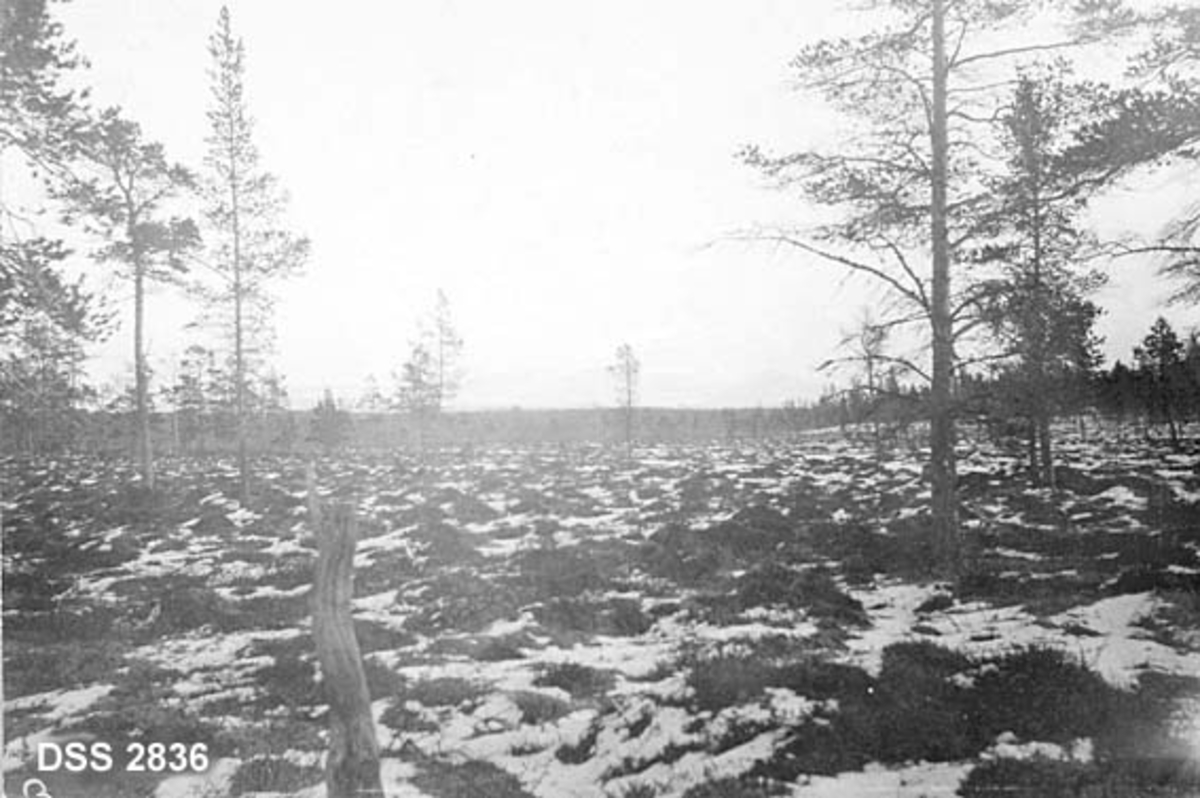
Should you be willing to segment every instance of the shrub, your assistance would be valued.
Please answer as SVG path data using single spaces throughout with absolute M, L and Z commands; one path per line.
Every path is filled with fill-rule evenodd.
M 884 649 L 877 693 L 872 703 L 878 712 L 877 729 L 880 758 L 887 763 L 918 760 L 947 761 L 971 757 L 991 739 L 981 736 L 970 716 L 967 691 L 950 681 L 951 677 L 968 669 L 971 665 L 965 656 L 926 641 L 895 643 Z
M 377 651 L 392 650 L 409 646 L 417 642 L 417 638 L 409 633 L 393 629 L 379 622 L 365 619 L 354 619 L 353 623 L 356 639 L 361 653 L 365 654 Z
M 421 761 L 420 772 L 411 780 L 415 787 L 425 794 L 438 798 L 525 798 L 536 798 L 523 789 L 517 777 L 486 761 L 472 760 L 456 763 L 433 759 Z
M 765 780 L 743 777 L 730 777 L 694 786 L 683 793 L 683 798 L 767 798 L 787 794 L 788 790 L 784 785 L 774 784 Z
M 698 709 L 715 712 L 730 706 L 739 705 L 760 696 L 775 674 L 775 668 L 762 660 L 740 654 L 721 654 L 693 661 L 686 682 L 693 692 L 693 702 Z
M 520 659 L 526 657 L 518 642 L 510 638 L 500 638 L 490 637 L 483 639 L 471 655 L 475 660 L 491 662 Z
M 634 784 L 625 786 L 619 794 L 619 798 L 655 798 L 657 791 L 653 785 L 644 783 Z
M 292 793 L 319 783 L 324 779 L 323 770 L 319 765 L 302 766 L 280 757 L 255 757 L 241 764 L 233 775 L 229 789 L 232 796 L 261 792 Z
M 291 751 L 321 752 L 327 749 L 325 722 L 292 717 L 285 719 L 274 719 L 269 721 L 223 728 L 217 735 L 216 747 L 244 760 L 266 756 L 279 756 Z
M 566 702 L 553 696 L 534 691 L 519 691 L 511 695 L 512 700 L 522 713 L 521 722 L 530 725 L 539 725 L 555 721 L 569 713 L 571 707 Z
M 816 656 L 805 656 L 794 662 L 778 667 L 774 674 L 770 676 L 768 686 L 786 688 L 798 694 L 815 700 L 834 699 L 844 703 L 865 701 L 874 689 L 874 682 L 864 670 L 854 666 L 831 662 Z
M 405 700 L 414 700 L 428 707 L 438 707 L 442 706 L 455 707 L 474 703 L 486 692 L 486 688 L 466 679 L 455 677 L 441 677 L 417 682 L 406 688 L 404 695 Z
M 380 717 L 380 722 L 394 731 L 404 733 L 422 733 L 436 731 L 440 728 L 438 723 L 427 719 L 420 713 L 407 708 L 402 699 L 398 699 L 386 707 Z
M 363 662 L 365 675 L 369 694 L 372 698 L 378 698 L 395 694 L 403 690 L 406 683 L 403 676 L 390 668 L 374 660 L 368 659 Z
M 6 631 L 4 646 L 4 695 L 8 699 L 51 690 L 73 688 L 109 679 L 123 662 L 122 646 L 116 641 L 101 641 L 86 644 L 74 643 L 55 644 L 34 647 L 23 642 L 9 642 Z
M 991 737 L 1007 731 L 1022 739 L 1065 743 L 1077 738 L 1093 736 L 1115 720 L 1112 714 L 1116 694 L 1098 674 L 1071 660 L 1061 651 L 1045 647 L 1029 647 L 1006 654 L 990 663 L 975 680 L 973 713 L 981 730 Z
M 219 742 L 219 727 L 201 718 L 189 709 L 175 705 L 168 705 L 159 700 L 136 701 L 126 697 L 115 706 L 106 706 L 107 700 L 72 729 L 90 732 L 104 740 L 127 740 L 138 739 L 167 743 L 182 742 L 188 745 L 199 743 L 205 744 L 211 757 L 224 756 L 227 752 Z
M 546 601 L 534 609 L 534 615 L 541 624 L 551 630 L 567 631 L 618 636 L 634 636 L 642 634 L 653 625 L 653 621 L 643 611 L 639 602 L 635 599 L 617 598 L 606 600 L 597 600 L 586 597 L 561 597 Z
M 311 659 L 301 659 L 299 655 L 294 653 L 289 655 L 280 653 L 273 663 L 255 672 L 253 677 L 266 694 L 262 704 L 267 707 L 284 706 L 292 710 L 300 707 L 315 706 L 325 703 L 324 692 L 317 682 L 315 662 Z
M 866 625 L 867 617 L 860 602 L 845 594 L 828 574 L 817 570 L 796 571 L 773 561 L 750 570 L 737 579 L 735 590 L 736 609 L 743 611 L 756 606 L 784 606 L 790 608 L 807 610 L 813 616 L 845 624 Z
M 806 656 L 787 664 L 776 664 L 760 656 L 738 652 L 693 659 L 687 681 L 693 692 L 693 702 L 699 710 L 716 711 L 757 699 L 767 687 L 787 688 L 798 694 L 817 700 L 835 698 L 842 702 L 865 701 L 872 687 L 872 680 L 863 670 L 852 666 L 829 662 L 814 656 Z
M 1029 759 L 997 759 L 975 766 L 961 784 L 958 793 L 963 798 L 1061 798 L 1065 796 L 1116 798 L 1140 798 L 1195 795 L 1182 780 L 1176 783 L 1148 781 L 1127 768 L 1105 764 L 1050 760 L 1035 756 Z M 1200 782 L 1192 782 L 1191 787 L 1200 787 Z
M 550 665 L 533 681 L 536 686 L 558 687 L 568 692 L 572 697 L 579 698 L 594 696 L 606 693 L 616 683 L 612 673 L 576 663 L 567 662 Z

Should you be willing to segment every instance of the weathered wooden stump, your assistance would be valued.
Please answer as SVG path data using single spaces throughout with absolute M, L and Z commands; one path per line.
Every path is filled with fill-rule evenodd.
M 328 514 L 316 514 L 318 550 L 313 613 L 314 635 L 326 693 L 330 707 L 330 744 L 326 766 L 327 798 L 378 798 L 383 795 L 377 740 L 370 708 L 370 698 L 361 656 L 352 621 L 351 604 L 353 593 L 353 560 L 357 537 L 357 521 L 351 506 L 333 505 Z

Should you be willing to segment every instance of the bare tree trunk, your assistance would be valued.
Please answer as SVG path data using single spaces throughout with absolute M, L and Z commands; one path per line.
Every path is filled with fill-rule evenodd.
M 134 254 L 135 284 L 135 398 L 138 460 L 144 488 L 152 491 L 155 486 L 155 478 L 152 451 L 148 396 L 148 386 L 149 378 L 144 349 L 145 282 L 145 267 L 139 253 Z
M 330 744 L 326 767 L 327 798 L 360 798 L 383 795 L 378 748 L 370 704 L 370 697 L 351 615 L 351 602 L 353 591 L 353 560 L 357 534 L 357 523 L 351 506 L 340 504 L 334 506 L 328 518 L 317 522 L 319 552 L 316 576 L 314 614 L 314 635 L 330 710 Z
M 933 94 L 931 120 L 932 179 L 931 204 L 932 292 L 931 319 L 932 337 L 931 431 L 930 438 L 931 509 L 934 533 L 943 557 L 953 572 L 958 570 L 959 551 L 956 486 L 955 429 L 952 403 L 953 333 L 950 309 L 950 281 L 947 206 L 948 154 L 947 82 L 944 19 L 944 0 L 932 0 L 933 67 Z
M 240 502 L 245 507 L 249 502 L 249 470 L 247 449 L 246 398 L 246 373 L 244 351 L 244 304 L 241 253 L 240 209 L 236 180 L 236 169 L 231 156 L 231 190 L 233 257 L 235 355 L 235 402 L 237 418 L 237 435 Z
M 1037 422 L 1037 429 L 1039 441 L 1039 453 L 1041 472 L 1041 485 L 1052 489 L 1056 487 L 1053 458 L 1053 452 L 1049 411 L 1042 405 Z

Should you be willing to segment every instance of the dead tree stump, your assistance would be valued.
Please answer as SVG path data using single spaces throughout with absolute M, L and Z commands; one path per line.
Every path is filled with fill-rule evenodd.
M 314 596 L 313 625 L 316 647 L 330 709 L 330 743 L 326 767 L 327 798 L 378 798 L 383 795 L 378 748 L 364 668 L 352 621 L 353 561 L 357 535 L 357 522 L 351 506 L 339 504 L 317 522 L 318 555 Z

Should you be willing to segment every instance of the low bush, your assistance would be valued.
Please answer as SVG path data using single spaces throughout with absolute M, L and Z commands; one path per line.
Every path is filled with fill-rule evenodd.
M 229 788 L 231 796 L 240 796 L 247 793 L 269 792 L 274 793 L 292 793 L 322 782 L 324 778 L 323 768 L 317 765 L 302 766 L 281 757 L 257 757 L 241 764 L 233 775 Z
M 991 740 L 972 716 L 968 691 L 951 681 L 952 677 L 969 669 L 972 663 L 964 656 L 926 641 L 895 643 L 883 651 L 882 666 L 876 689 L 869 703 L 877 714 L 874 731 L 881 761 L 892 763 L 911 761 L 949 761 L 972 757 Z
M 958 795 L 964 798 L 1065 798 L 1177 798 L 1197 795 L 1200 790 L 1200 769 L 1185 759 L 1153 762 L 1063 761 L 1035 757 L 1026 759 L 998 759 L 985 762 L 973 768 L 960 785 Z
M 518 778 L 489 762 L 478 760 L 470 760 L 459 763 L 435 759 L 422 761 L 418 774 L 412 780 L 413 785 L 424 794 L 437 798 L 534 798 L 532 794 L 524 790 Z
M 843 702 L 865 701 L 872 688 L 872 680 L 863 670 L 852 666 L 832 663 L 815 656 L 806 656 L 789 663 L 778 664 L 759 656 L 739 652 L 718 654 L 714 656 L 688 658 L 684 664 L 690 666 L 686 684 L 692 689 L 692 701 L 697 709 L 714 712 L 758 699 L 767 687 L 786 688 L 800 695 L 817 700 L 833 698 Z
M 254 677 L 255 681 L 265 694 L 260 703 L 264 708 L 285 707 L 291 712 L 304 707 L 318 706 L 324 704 L 326 700 L 323 690 L 317 681 L 315 659 L 313 655 L 303 659 L 297 654 L 288 655 L 279 654 L 273 663 L 255 672 Z
M 116 641 L 101 641 L 85 643 L 66 643 L 34 646 L 26 643 L 4 639 L 4 694 L 6 699 L 53 690 L 74 688 L 110 679 L 123 662 L 123 646 Z
M 442 677 L 415 682 L 403 691 L 403 699 L 416 701 L 427 707 L 455 707 L 474 704 L 488 691 L 485 687 L 469 680 L 456 677 Z
M 573 697 L 578 698 L 590 697 L 604 694 L 614 686 L 615 679 L 612 673 L 576 663 L 565 662 L 548 666 L 533 682 L 536 686 L 557 687 L 563 689 Z
M 789 790 L 785 785 L 772 783 L 768 780 L 749 777 L 730 777 L 694 786 L 685 791 L 682 798 L 768 798 L 788 794 Z
M 625 785 L 616 798 L 655 798 L 658 794 L 656 789 L 653 785 L 644 783 Z
M 201 717 L 188 708 L 182 706 L 167 704 L 160 700 L 135 701 L 126 698 L 116 702 L 103 701 L 85 718 L 71 727 L 71 731 L 84 731 L 94 734 L 102 740 L 131 740 L 138 739 L 167 743 L 206 744 L 210 757 L 224 756 L 230 753 L 220 742 L 220 726 Z M 114 747 L 114 752 L 124 751 L 124 746 Z
M 391 668 L 375 660 L 367 659 L 363 664 L 369 695 L 373 698 L 377 698 L 396 694 L 404 689 L 406 682 L 403 676 Z
M 380 717 L 380 723 L 396 732 L 411 734 L 437 731 L 440 727 L 438 723 L 426 718 L 419 712 L 410 709 L 405 706 L 403 699 L 398 699 L 386 707 Z
M 705 711 L 717 712 L 727 707 L 739 705 L 758 698 L 776 673 L 775 667 L 765 661 L 740 654 L 719 654 L 714 656 L 685 663 L 691 666 L 686 681 L 692 692 L 692 700 L 696 708 Z
M 732 595 L 707 596 L 702 602 L 719 611 L 743 612 L 754 607 L 779 607 L 804 610 L 815 618 L 843 625 L 863 626 L 869 622 L 860 602 L 846 594 L 827 573 L 815 569 L 797 570 L 775 562 L 769 562 L 752 568 L 735 579 Z
M 521 640 L 512 638 L 503 638 L 489 637 L 481 640 L 477 648 L 470 653 L 473 658 L 480 661 L 493 662 L 526 658 L 521 646 Z
M 971 711 L 981 732 L 991 738 L 1004 732 L 1011 732 L 1021 739 L 1065 743 L 1080 737 L 1091 737 L 1113 723 L 1117 691 L 1107 685 L 1098 674 L 1075 662 L 1062 651 L 1044 647 L 1029 647 L 1007 653 L 986 664 L 975 679 Z
M 533 610 L 534 617 L 551 632 L 577 632 L 590 635 L 635 636 L 646 632 L 653 624 L 653 620 L 643 612 L 639 601 L 627 598 L 597 599 L 584 597 L 563 597 L 547 600 Z
M 522 713 L 521 722 L 530 725 L 538 725 L 554 722 L 570 712 L 570 704 L 554 696 L 534 691 L 519 691 L 512 694 L 511 698 Z

